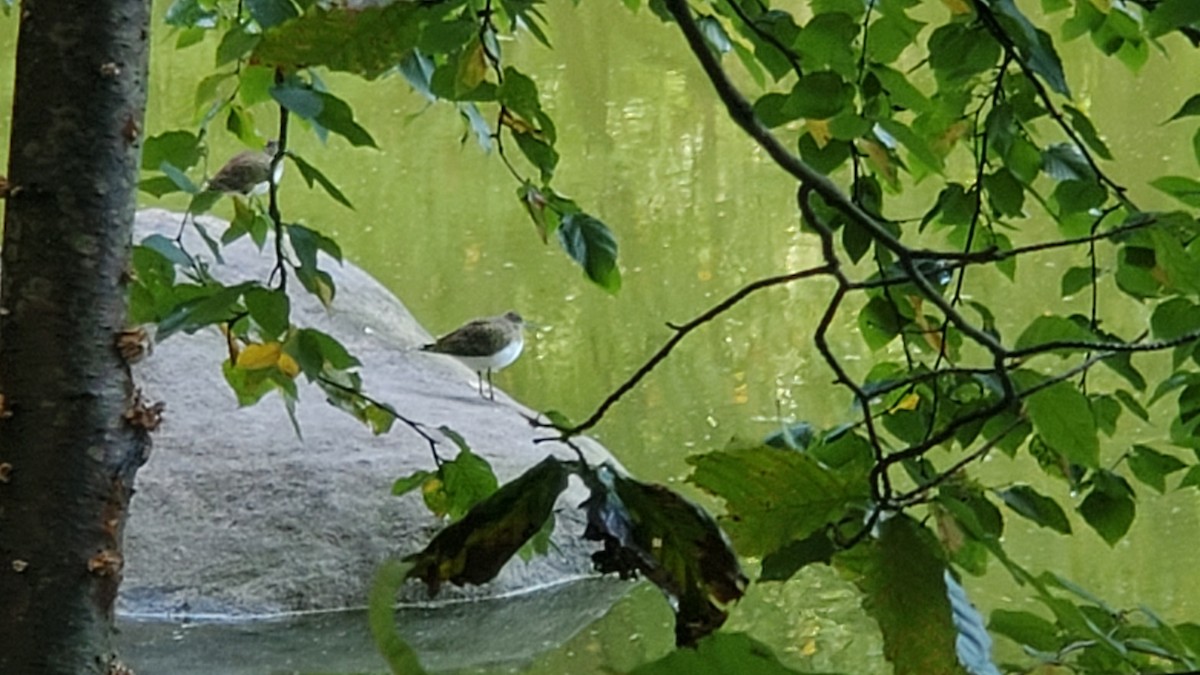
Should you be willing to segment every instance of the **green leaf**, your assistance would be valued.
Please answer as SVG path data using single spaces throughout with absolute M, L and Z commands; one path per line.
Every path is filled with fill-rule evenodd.
M 956 675 L 965 673 L 957 658 L 955 642 L 958 635 L 952 620 L 952 612 L 944 579 L 945 564 L 939 555 L 941 548 L 930 532 L 904 514 L 880 522 L 878 539 L 868 539 L 852 549 L 834 556 L 834 565 L 863 592 L 863 607 L 878 623 L 884 638 L 884 656 L 892 665 L 895 675 L 928 675 L 932 673 Z
M 169 162 L 163 161 L 157 168 L 182 191 L 194 195 L 201 192 L 200 188 L 182 171 Z M 196 211 L 188 211 L 192 213 L 196 213 Z
M 257 287 L 246 290 L 243 298 L 251 318 L 261 327 L 264 341 L 275 340 L 284 334 L 289 327 L 290 303 L 288 296 L 283 290 Z
M 289 152 L 288 157 L 297 165 L 302 177 L 310 189 L 315 183 L 320 185 L 335 201 L 353 210 L 354 206 L 336 185 L 335 185 L 318 169 L 299 156 Z
M 854 43 L 860 30 L 860 23 L 848 14 L 840 12 L 817 13 L 803 28 L 795 41 L 795 47 L 802 56 L 807 70 L 815 71 L 828 68 L 835 72 L 848 76 L 853 75 L 853 69 L 856 62 Z M 873 27 L 870 36 L 874 42 L 876 35 Z M 876 61 L 885 61 L 876 57 Z M 883 39 L 878 46 L 882 47 Z
M 273 27 L 299 16 L 299 12 L 290 0 L 245 0 L 246 6 L 254 20 L 264 29 Z
M 499 102 L 528 122 L 533 123 L 542 112 L 537 86 L 531 78 L 510 66 L 504 69 L 504 79 L 497 91 L 497 98 Z
M 216 284 L 203 290 L 203 294 L 182 303 L 159 323 L 155 341 L 161 341 L 181 330 L 188 333 L 192 333 L 206 326 L 230 320 L 235 315 L 242 294 L 247 290 L 258 286 L 257 282 L 245 282 L 234 286 L 227 287 Z
M 718 632 L 700 640 L 694 649 L 676 649 L 655 661 L 643 664 L 626 673 L 626 675 L 744 675 L 752 673 L 756 675 L 800 675 L 800 671 L 793 670 L 783 665 L 768 646 L 743 633 L 728 633 Z
M 722 521 L 741 554 L 752 556 L 766 555 L 782 548 L 794 540 L 806 538 L 838 518 L 849 508 L 865 499 L 865 484 L 850 480 L 827 469 L 806 454 L 763 446 L 759 447 L 713 452 L 686 458 L 694 469 L 688 481 L 725 501 L 728 515 Z
M 1061 181 L 1066 180 L 1095 181 L 1094 172 L 1084 156 L 1074 144 L 1068 143 L 1062 143 L 1049 146 L 1042 152 L 1042 168 L 1050 177 Z
M 1195 24 L 1200 22 L 1200 5 L 1190 0 L 1163 0 L 1153 6 L 1153 10 L 1146 19 L 1146 30 L 1151 37 L 1157 37 L 1165 34 L 1173 30 L 1191 27 Z
M 798 149 L 802 160 L 818 171 L 827 174 L 831 173 L 847 161 L 852 153 L 852 145 L 848 142 L 836 140 L 829 140 L 824 147 L 820 147 L 810 133 L 806 132 L 799 138 Z
M 777 127 L 800 118 L 800 114 L 791 96 L 773 92 L 764 95 L 755 101 L 753 105 L 753 111 L 760 121 L 769 128 Z
M 1020 11 L 1012 0 L 991 0 L 990 5 L 1006 32 L 1013 41 L 1022 59 L 1029 68 L 1039 75 L 1057 92 L 1070 99 L 1071 97 L 1060 58 L 1054 49 L 1053 41 L 1046 32 L 1036 27 Z
M 151 195 L 156 198 L 160 198 L 165 195 L 181 191 L 178 185 L 168 177 L 164 176 L 156 176 L 139 181 L 138 188 L 141 191 Z
M 1182 176 L 1164 176 L 1153 180 L 1150 184 L 1157 189 L 1173 197 L 1183 203 L 1194 208 L 1200 208 L 1200 181 Z
M 262 65 L 287 71 L 324 66 L 332 70 L 354 73 L 369 79 L 373 79 L 392 69 L 418 44 L 422 24 L 438 18 L 453 8 L 448 5 L 422 6 L 417 3 L 393 3 L 385 7 L 348 8 L 342 7 L 325 9 L 314 7 L 298 18 L 267 32 L 255 49 L 252 60 Z
M 829 563 L 836 548 L 825 532 L 819 531 L 803 539 L 794 541 L 763 557 L 761 574 L 758 581 L 786 581 L 802 568 L 813 563 Z
M 1036 431 L 1051 448 L 1064 455 L 1070 462 L 1089 468 L 1099 467 L 1099 446 L 1096 424 L 1086 397 L 1069 382 L 1061 381 L 1042 389 L 1026 398 L 1026 408 Z
M 1089 525 L 1111 546 L 1116 544 L 1126 534 L 1134 519 L 1136 510 L 1131 491 L 1123 479 L 1104 471 L 1095 473 L 1093 487 L 1079 507 L 1079 511 Z
M 393 484 L 391 492 L 392 496 L 401 496 L 425 484 L 429 479 L 434 478 L 437 474 L 424 470 L 419 470 L 407 476 L 396 479 Z
M 423 25 L 418 46 L 419 51 L 431 54 L 446 54 L 459 51 L 478 34 L 479 27 L 476 22 L 465 16 L 452 16 L 449 20 L 432 22 Z
M 1062 641 L 1058 636 L 1060 631 L 1055 624 L 1029 612 L 997 609 L 991 613 L 988 627 L 991 631 L 1009 638 L 1020 644 L 1045 652 L 1054 653 L 1062 647 Z
M 620 270 L 617 266 L 618 245 L 612 233 L 603 222 L 585 213 L 571 213 L 564 217 L 558 230 L 559 242 L 565 252 L 583 268 L 587 276 L 591 281 L 610 293 L 615 293 L 620 290 L 621 284 Z
M 1116 398 L 1131 412 L 1147 423 L 1151 420 L 1148 411 L 1126 390 L 1120 389 L 1115 391 Z
M 915 44 L 917 35 L 925 24 L 910 18 L 902 12 L 893 12 L 880 17 L 871 24 L 867 33 L 867 52 L 873 62 L 880 63 L 894 63 L 908 47 Z M 848 50 L 852 44 L 853 35 L 842 44 Z
M 203 3 L 199 0 L 175 0 L 166 11 L 165 18 L 165 24 L 172 26 L 182 28 L 196 27 L 208 29 L 215 28 L 220 14 L 208 3 Z
M 358 359 L 349 353 L 341 343 L 331 336 L 318 330 L 305 328 L 297 330 L 293 336 L 285 345 L 285 351 L 296 360 L 305 374 L 313 379 L 326 375 L 330 370 L 343 371 L 361 365 Z
M 534 166 L 538 168 L 543 182 L 549 182 L 553 176 L 560 158 L 559 154 L 552 144 L 546 141 L 542 135 L 534 132 L 520 132 L 514 131 L 512 135 L 522 153 Z
M 270 376 L 273 369 L 257 369 L 251 370 L 238 367 L 227 360 L 222 365 L 222 372 L 227 383 L 233 391 L 240 407 L 246 407 L 257 404 L 264 396 L 277 389 L 277 383 Z
M 983 183 L 988 195 L 989 201 L 993 209 L 1002 216 L 1017 217 L 1022 216 L 1024 201 L 1024 186 L 1009 170 L 1002 168 L 993 173 L 984 176 Z
M 927 45 L 929 52 L 929 64 L 939 79 L 939 83 L 957 85 L 978 74 L 995 67 L 1002 51 L 1000 46 L 988 32 L 981 27 L 970 27 L 962 23 L 948 23 L 938 28 L 930 35 Z
M 1039 316 L 1021 333 L 1014 346 L 1016 350 L 1024 350 L 1059 341 L 1088 342 L 1094 341 L 1092 334 L 1086 329 L 1070 319 L 1060 316 Z M 1080 351 L 1087 348 L 1065 348 L 1052 351 L 1064 357 L 1072 351 Z
M 1064 510 L 1056 501 L 1039 493 L 1031 487 L 1026 485 L 1017 485 L 1001 490 L 997 493 L 1007 506 L 1020 515 L 1032 521 L 1042 527 L 1046 527 L 1063 534 L 1071 534 L 1072 530 Z
M 317 251 L 322 251 L 340 263 L 343 259 L 341 248 L 335 240 L 307 227 L 296 224 L 288 224 L 286 228 L 289 240 L 297 257 L 303 266 L 317 266 Z
M 1193 465 L 1187 472 L 1181 480 L 1178 489 L 1182 489 L 1188 487 L 1195 487 L 1200 489 L 1200 465 Z
M 1113 159 L 1111 152 L 1103 141 L 1089 118 L 1080 110 L 1070 105 L 1065 105 L 1064 109 L 1068 116 L 1071 125 L 1091 150 L 1104 159 L 1109 160 Z
M 422 668 L 415 652 L 399 635 L 395 621 L 395 607 L 397 594 L 407 578 L 411 576 L 413 567 L 412 563 L 387 560 L 377 570 L 368 595 L 368 620 L 371 634 L 376 647 L 394 675 L 425 675 L 426 671 Z
M 1107 191 L 1094 180 L 1065 180 L 1058 183 L 1055 187 L 1053 196 L 1059 207 L 1060 217 L 1064 217 L 1074 214 L 1086 213 L 1102 205 L 1108 196 Z
M 869 71 L 878 78 L 880 84 L 887 93 L 892 103 L 903 108 L 917 112 L 923 112 L 932 107 L 932 101 L 905 77 L 901 72 L 879 64 L 872 64 Z
M 1093 281 L 1093 271 L 1091 267 L 1071 267 L 1063 276 L 1061 280 L 1061 287 L 1060 291 L 1061 297 L 1068 297 L 1091 285 Z
M 794 112 L 796 116 L 811 119 L 825 119 L 834 117 L 853 101 L 854 89 L 837 74 L 828 70 L 804 75 L 795 84 L 789 97 L 788 110 Z
M 436 595 L 442 583 L 448 581 L 457 585 L 482 584 L 493 579 L 507 561 L 534 535 L 541 529 L 546 519 L 553 517 L 553 507 L 559 495 L 567 486 L 567 469 L 559 460 L 550 456 L 473 506 L 461 519 L 442 530 L 423 550 L 404 558 L 414 565 L 407 577 L 420 579 L 426 584 L 431 595 Z
M 1177 112 L 1163 123 L 1174 121 L 1185 117 L 1196 116 L 1200 115 L 1200 94 L 1195 94 L 1188 99 L 1180 108 Z
M 434 511 L 441 515 L 448 515 L 453 521 L 461 518 L 478 503 L 490 496 L 497 490 L 498 483 L 491 465 L 483 458 L 462 444 L 459 455 L 453 460 L 444 462 L 438 470 L 442 482 L 436 502 L 445 506 Z M 463 440 L 447 428 L 440 428 L 447 435 L 460 441 Z
M 353 111 L 346 102 L 329 93 L 315 90 L 311 86 L 292 82 L 273 87 L 270 91 L 272 98 L 298 116 L 316 123 L 327 129 L 344 137 L 354 146 L 377 147 L 371 135 L 353 119 Z
M 216 63 L 218 67 L 226 64 L 241 60 L 249 55 L 254 49 L 262 38 L 261 34 L 247 30 L 247 24 L 237 24 L 225 32 L 217 48 L 216 55 Z
M 931 171 L 940 172 L 944 169 L 943 159 L 931 149 L 925 139 L 907 126 L 895 120 L 881 120 L 878 125 L 903 145 L 910 154 L 910 158 L 917 160 Z
M 142 169 L 151 170 L 158 170 L 164 161 L 174 168 L 185 170 L 197 165 L 202 155 L 199 137 L 189 131 L 173 130 L 146 139 L 142 151 Z
M 1149 322 L 1154 335 L 1159 340 L 1169 340 L 1195 332 L 1200 331 L 1200 307 L 1184 298 L 1175 297 L 1167 300 L 1156 306 Z
M 857 321 L 860 333 L 864 341 L 872 351 L 877 351 L 890 343 L 893 339 L 899 335 L 903 325 L 903 321 L 892 302 L 884 297 L 880 296 L 873 298 L 860 310 Z
M 1147 446 L 1135 444 L 1126 459 L 1131 471 L 1138 480 L 1161 493 L 1166 492 L 1166 485 L 1165 478 L 1171 474 L 1187 468 L 1186 464 L 1174 456 L 1165 454 Z
M 587 511 L 588 526 L 584 538 L 604 543 L 604 549 L 593 554 L 594 566 L 602 573 L 616 572 L 625 579 L 641 573 L 667 595 L 676 614 L 675 634 L 677 646 L 691 646 L 723 625 L 727 617 L 726 606 L 744 595 L 747 581 L 724 535 L 706 512 L 663 486 L 638 482 L 618 474 L 607 464 L 593 471 L 583 471 L 580 475 L 592 494 L 583 506 Z
M 1149 233 L 1154 245 L 1156 263 L 1162 268 L 1158 271 L 1165 273 L 1169 287 L 1193 295 L 1200 295 L 1200 257 L 1190 250 L 1196 248 L 1187 246 L 1187 239 L 1161 228 L 1156 228 Z M 1167 214 L 1162 217 L 1164 223 L 1177 223 L 1182 220 L 1185 227 L 1191 228 L 1195 222 L 1191 217 L 1181 214 Z

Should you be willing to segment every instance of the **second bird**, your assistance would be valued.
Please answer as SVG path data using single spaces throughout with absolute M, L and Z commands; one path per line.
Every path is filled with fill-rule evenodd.
M 420 347 L 424 351 L 454 356 L 477 373 L 479 380 L 479 394 L 483 396 L 483 380 L 486 372 L 489 400 L 495 400 L 491 376 L 493 371 L 497 371 L 513 363 L 522 352 L 524 341 L 523 332 L 524 320 L 518 313 L 511 311 L 499 316 L 473 320 L 431 343 Z
M 262 195 L 269 190 L 271 176 L 271 165 L 279 147 L 277 141 L 269 141 L 263 151 L 248 150 L 240 153 L 227 161 L 208 182 L 205 189 L 231 194 Z M 283 162 L 276 166 L 274 181 L 277 185 L 282 177 Z

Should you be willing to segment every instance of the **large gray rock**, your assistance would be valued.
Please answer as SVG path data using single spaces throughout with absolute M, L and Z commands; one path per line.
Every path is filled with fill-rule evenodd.
M 166 338 L 134 372 L 145 399 L 166 402 L 165 420 L 154 436 L 153 456 L 139 474 L 126 537 L 126 565 L 120 607 L 126 615 L 253 616 L 362 606 L 375 567 L 388 556 L 402 556 L 422 548 L 442 524 L 426 510 L 418 494 L 392 497 L 389 487 L 397 477 L 434 466 L 428 444 L 401 424 L 379 438 L 354 419 L 326 403 L 319 389 L 302 383 L 297 413 L 304 439 L 296 437 L 283 405 L 274 394 L 250 408 L 240 408 L 220 372 L 227 345 L 217 329 Z M 453 360 L 413 350 L 431 338 L 393 295 L 356 266 L 325 260 L 320 265 L 333 274 L 339 293 L 329 312 L 295 283 L 289 283 L 294 323 L 331 333 L 362 361 L 366 392 L 434 430 L 441 424 L 455 429 L 492 465 L 503 483 L 551 453 L 573 457 L 566 447 L 531 443 L 537 433 L 521 415 L 530 413 L 499 391 L 494 403 L 477 396 L 474 374 Z M 444 587 L 439 599 L 501 595 L 553 585 L 590 575 L 590 551 L 578 536 L 583 525 L 577 508 L 561 509 L 551 555 L 510 563 L 495 582 L 479 589 Z M 225 250 L 225 265 L 214 265 L 215 273 L 227 283 L 237 279 L 267 278 L 274 263 L 269 246 L 263 254 L 245 239 Z M 181 215 L 152 209 L 138 214 L 137 240 L 155 232 L 175 236 Z M 581 439 L 591 462 L 611 459 L 599 445 Z M 424 587 L 414 583 L 404 589 L 407 600 L 425 600 Z M 563 502 L 575 506 L 586 497 L 575 483 Z M 197 237 L 190 233 L 186 244 L 193 253 L 208 253 Z M 217 237 L 226 224 L 202 218 L 201 222 Z M 454 445 L 443 441 L 439 452 L 452 457 Z

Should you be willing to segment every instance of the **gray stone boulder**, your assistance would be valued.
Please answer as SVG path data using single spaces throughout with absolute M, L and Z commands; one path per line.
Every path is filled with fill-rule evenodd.
M 392 497 L 390 487 L 397 477 L 434 466 L 428 443 L 400 424 L 381 437 L 325 401 L 321 390 L 301 382 L 297 414 L 304 438 L 296 437 L 281 400 L 273 393 L 253 407 L 240 408 L 220 369 L 228 353 L 223 336 L 215 329 L 170 336 L 134 369 L 144 399 L 166 402 L 163 424 L 155 433 L 152 456 L 139 474 L 126 535 L 126 567 L 119 607 L 126 616 L 251 617 L 363 606 L 373 571 L 382 560 L 420 550 L 443 524 L 427 511 L 418 493 Z M 325 259 L 319 264 L 336 279 L 337 297 L 329 311 L 295 283 L 289 283 L 294 323 L 334 335 L 361 361 L 366 393 L 433 429 L 445 424 L 463 436 L 475 452 L 488 460 L 503 483 L 552 453 L 569 459 L 575 455 L 566 447 L 531 442 L 539 434 L 521 415 L 532 413 L 498 390 L 495 403 L 478 397 L 474 374 L 452 359 L 414 350 L 431 337 L 392 294 L 359 268 Z M 579 537 L 583 525 L 579 509 L 561 508 L 550 555 L 510 562 L 495 581 L 481 588 L 444 586 L 438 600 L 501 596 L 559 584 L 591 575 L 590 549 Z M 225 264 L 212 267 L 224 282 L 268 276 L 274 263 L 270 246 L 262 253 L 245 238 L 224 250 Z M 136 241 L 156 232 L 174 238 L 181 215 L 150 209 L 138 215 Z M 590 462 L 612 460 L 597 444 L 581 439 Z M 575 506 L 587 496 L 574 481 L 560 505 Z M 412 581 L 402 592 L 404 600 L 426 601 L 424 587 Z M 184 242 L 193 254 L 209 254 L 191 228 Z M 221 221 L 201 218 L 202 225 L 218 238 L 226 225 Z M 454 444 L 443 442 L 439 452 L 453 457 Z

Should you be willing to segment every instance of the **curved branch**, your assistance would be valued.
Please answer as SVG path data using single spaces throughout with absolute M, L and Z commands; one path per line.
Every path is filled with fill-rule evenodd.
M 580 434 L 596 425 L 613 405 L 632 389 L 662 361 L 667 357 L 683 338 L 700 326 L 711 321 L 743 300 L 750 295 L 760 290 L 806 278 L 829 274 L 831 270 L 828 265 L 824 265 L 799 271 L 758 280 L 743 287 L 709 309 L 686 323 L 677 325 L 668 324 L 676 333 L 628 379 L 612 392 L 584 422 L 568 429 L 560 429 L 561 437 L 544 440 L 561 440 Z

